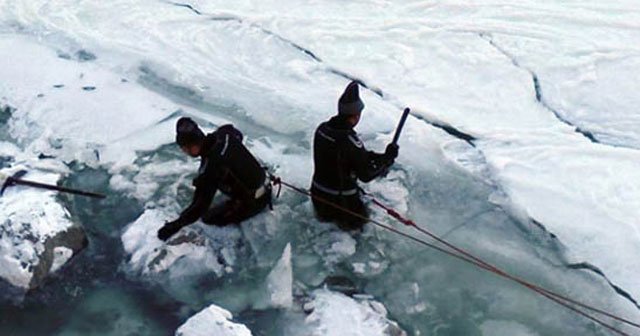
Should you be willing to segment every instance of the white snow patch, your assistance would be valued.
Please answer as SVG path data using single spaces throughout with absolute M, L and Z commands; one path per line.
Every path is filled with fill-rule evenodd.
M 175 335 L 180 336 L 252 336 L 251 332 L 246 326 L 230 321 L 234 316 L 228 311 L 213 304 L 190 318 L 182 325 L 177 329 Z
M 21 151 L 15 144 L 9 142 L 3 141 L 1 142 L 0 143 L 0 152 L 3 155 L 17 156 Z
M 218 255 L 223 247 L 218 242 L 211 239 L 200 225 L 194 224 L 183 228 L 165 243 L 157 238 L 157 232 L 165 222 L 176 215 L 153 209 L 148 209 L 134 222 L 126 228 L 121 238 L 125 251 L 130 257 L 127 262 L 129 268 L 135 272 L 147 276 L 157 275 L 165 271 L 169 273 L 170 277 L 177 277 L 183 275 L 196 275 L 211 272 L 220 275 L 227 271 L 224 266 L 218 260 Z M 220 240 L 233 240 L 233 235 L 225 234 L 218 232 Z
M 16 287 L 28 288 L 34 275 L 33 269 L 40 261 L 40 256 L 44 252 L 46 240 L 74 226 L 66 209 L 56 202 L 54 192 L 20 186 L 14 186 L 6 189 L 0 200 L 0 212 L 3 216 L 0 239 L 0 276 Z M 30 170 L 30 173 L 22 178 L 55 185 L 60 176 L 56 173 L 52 173 Z M 56 269 L 67 260 L 59 259 Z M 11 176 L 14 170 L 1 172 Z
M 391 326 L 397 327 L 395 323 L 386 318 L 387 311 L 381 303 L 370 300 L 357 300 L 340 293 L 332 292 L 326 289 L 321 289 L 313 292 L 313 312 L 306 318 L 306 325 L 310 327 L 310 335 L 315 336 L 382 336 L 387 335 L 388 328 Z
M 157 148 L 160 144 L 173 142 L 173 119 L 162 121 L 170 114 L 182 108 L 165 98 L 129 81 L 123 81 L 123 76 L 90 62 L 79 62 L 58 58 L 54 49 L 34 42 L 25 36 L 15 35 L 2 35 L 0 39 L 0 59 L 12 65 L 0 67 L 0 77 L 7 79 L 0 83 L 0 92 L 11 99 L 10 104 L 16 108 L 10 122 L 10 134 L 20 142 L 29 143 L 27 151 L 37 154 L 45 153 L 66 161 L 78 160 L 87 164 L 94 164 L 99 161 L 126 164 L 135 159 L 135 150 L 149 150 Z
M 54 259 L 50 271 L 53 273 L 60 269 L 73 255 L 73 250 L 65 247 L 60 246 L 54 248 L 53 251 Z

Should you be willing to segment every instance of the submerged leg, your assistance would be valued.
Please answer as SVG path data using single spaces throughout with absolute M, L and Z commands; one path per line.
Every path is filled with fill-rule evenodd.
M 358 195 L 348 196 L 336 196 L 327 194 L 313 190 L 315 196 L 319 197 L 326 201 L 330 202 L 331 204 L 321 201 L 315 198 L 312 199 L 315 213 L 318 220 L 325 222 L 328 221 L 335 222 L 341 229 L 346 230 L 362 229 L 363 226 L 367 221 L 369 215 L 368 210 Z M 358 215 L 358 216 L 342 210 L 345 209 Z M 336 207 L 337 204 L 340 208 Z

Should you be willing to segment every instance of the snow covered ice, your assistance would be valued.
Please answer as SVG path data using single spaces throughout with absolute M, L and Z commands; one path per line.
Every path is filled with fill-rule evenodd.
M 313 310 L 306 319 L 306 324 L 311 327 L 310 335 L 325 335 L 330 336 L 345 335 L 377 335 L 402 336 L 406 334 L 399 329 L 396 323 L 391 321 L 386 318 L 387 313 L 383 305 L 377 302 L 365 299 L 361 300 L 356 300 L 340 293 L 335 293 L 321 288 L 313 293 Z
M 0 207 L 3 215 L 0 239 L 0 277 L 1 281 L 0 285 L 3 289 L 3 298 L 9 292 L 25 292 L 41 285 L 50 274 L 54 273 L 64 266 L 71 257 L 82 250 L 86 244 L 85 232 L 81 225 L 72 221 L 66 208 L 57 203 L 52 192 L 37 191 L 18 186 L 6 188 L 0 200 Z M 54 183 L 59 178 L 58 174 L 35 171 L 26 177 Z M 13 174 L 8 170 L 1 173 L 8 175 Z
M 175 273 L 185 268 L 204 273 L 211 272 L 220 275 L 225 272 L 225 265 L 221 264 L 218 258 L 222 258 L 222 251 L 217 252 L 216 248 L 221 251 L 224 247 L 212 246 L 216 243 L 210 241 L 202 231 L 192 227 L 187 228 L 174 237 L 166 244 L 157 238 L 157 230 L 163 225 L 163 219 L 168 217 L 148 209 L 132 226 L 126 229 L 122 237 L 125 252 L 131 255 L 129 263 L 132 270 L 143 274 L 166 272 Z M 225 235 L 225 241 L 231 241 L 233 237 Z M 190 264 L 187 266 L 179 266 L 186 263 Z M 216 232 L 220 235 L 224 233 Z
M 214 305 L 211 305 L 191 318 L 176 331 L 176 336 L 220 335 L 221 336 L 251 336 L 252 334 L 249 329 L 243 325 L 231 322 L 232 314 L 226 310 Z
M 312 169 L 310 141 L 315 127 L 335 113 L 337 97 L 351 77 L 359 79 L 369 87 L 360 91 L 366 106 L 359 131 L 368 148 L 380 151 L 390 139 L 403 106 L 413 110 L 401 139 L 399 160 L 387 177 L 365 186 L 369 192 L 451 242 L 522 278 L 638 322 L 640 231 L 640 172 L 639 50 L 640 10 L 634 1 L 377 1 L 296 3 L 289 1 L 119 1 L 102 2 L 0 0 L 0 169 L 5 172 L 28 166 L 35 180 L 74 183 L 109 195 L 99 203 L 23 188 L 9 189 L 0 199 L 3 230 L 19 222 L 43 223 L 43 238 L 80 222 L 86 229 L 90 246 L 75 257 L 62 246 L 52 249 L 51 278 L 18 305 L 0 306 L 0 334 L 72 334 L 80 330 L 116 334 L 125 327 L 149 334 L 173 334 L 191 316 L 204 325 L 227 320 L 254 335 L 296 335 L 296 328 L 323 316 L 336 317 L 336 307 L 356 307 L 348 295 L 323 290 L 334 279 L 347 279 L 348 292 L 369 296 L 385 307 L 387 317 L 410 335 L 608 335 L 607 330 L 523 288 L 371 225 L 355 236 L 315 220 L 309 200 L 284 189 L 273 210 L 235 227 L 215 229 L 196 222 L 165 245 L 155 237 L 155 231 L 189 202 L 197 163 L 181 154 L 173 143 L 175 120 L 190 115 L 208 131 L 230 122 L 245 133 L 245 144 L 274 173 L 299 186 L 308 187 Z M 31 280 L 11 257 L 19 246 L 1 236 L 2 279 L 27 288 Z M 353 335 L 377 335 L 382 325 L 376 316 Z M 108 332 L 86 322 L 91 314 L 108 317 Z M 373 217 L 412 235 L 417 234 L 374 210 Z M 317 322 L 316 333 L 356 321 Z M 304 312 L 304 303 L 315 294 L 317 311 Z M 22 261 L 42 253 L 20 247 Z M 94 303 L 105 297 L 113 298 L 109 308 Z M 614 324 L 632 335 L 638 330 Z M 128 316 L 109 315 L 122 309 Z

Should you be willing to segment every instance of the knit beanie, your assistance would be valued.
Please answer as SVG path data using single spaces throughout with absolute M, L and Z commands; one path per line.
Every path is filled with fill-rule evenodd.
M 360 114 L 364 107 L 364 103 L 362 101 L 359 96 L 359 89 L 358 82 L 352 80 L 348 85 L 338 101 L 338 114 L 348 116 Z
M 177 121 L 176 128 L 176 142 L 181 146 L 186 146 L 191 145 L 197 143 L 203 139 L 205 135 L 195 122 L 191 119 L 187 117 L 182 117 Z

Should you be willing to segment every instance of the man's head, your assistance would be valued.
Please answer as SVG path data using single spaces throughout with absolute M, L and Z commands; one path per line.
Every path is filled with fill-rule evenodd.
M 338 114 L 344 117 L 354 126 L 359 122 L 361 113 L 364 108 L 364 104 L 359 96 L 359 89 L 358 82 L 352 80 L 348 85 L 338 101 Z
M 187 117 L 181 117 L 176 124 L 176 142 L 185 153 L 192 157 L 196 157 L 200 155 L 200 152 L 205 136 L 196 123 L 191 119 Z

